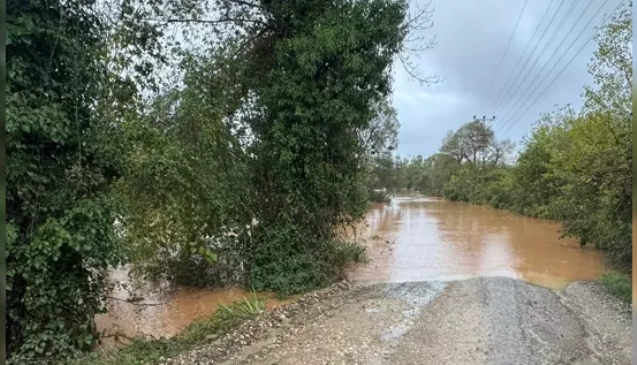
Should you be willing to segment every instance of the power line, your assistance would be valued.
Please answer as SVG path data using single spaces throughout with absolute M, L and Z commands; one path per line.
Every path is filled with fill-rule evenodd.
M 540 27 L 545 17 L 547 16 L 548 12 L 555 0 L 551 0 L 535 30 L 531 38 L 525 47 L 525 48 L 519 59 L 513 64 L 515 65 L 520 64 L 529 47 Z M 496 98 L 496 100 L 500 99 L 502 92 L 508 83 L 516 68 L 515 66 L 505 80 L 507 80 L 504 85 L 500 92 Z
M 583 50 L 590 41 L 593 40 L 597 32 L 595 32 L 580 48 L 573 56 L 569 61 L 551 81 L 547 86 L 519 116 L 513 121 L 515 122 L 510 123 L 508 127 L 502 131 L 503 134 L 510 129 L 513 125 L 517 123 L 540 98 L 546 92 L 573 61 Z M 622 6 L 623 0 L 618 4 L 618 5 L 613 11 L 603 22 L 600 26 L 599 29 L 603 28 L 610 19 L 611 19 L 613 14 Z
M 558 28 L 562 28 L 565 22 L 568 17 L 573 11 L 574 10 L 576 5 L 581 1 L 579 0 L 575 0 L 571 5 L 567 11 L 565 15 L 558 26 Z M 558 32 L 554 32 L 552 37 L 549 40 L 547 44 L 549 44 L 554 40 L 556 35 L 558 34 Z
M 528 0 L 525 1 L 518 17 L 516 23 L 503 53 L 501 57 L 498 65 L 489 85 L 487 89 L 486 95 L 490 95 L 490 92 L 500 69 L 511 44 L 525 9 L 528 3 Z
M 538 61 L 534 62 L 532 67 L 528 70 L 521 82 L 519 83 L 514 91 L 510 93 L 509 92 L 505 93 L 505 94 L 510 96 L 507 102 L 499 106 L 503 107 L 503 114 L 504 112 L 510 104 L 511 99 L 515 96 L 520 88 L 533 70 L 533 68 L 541 58 L 543 52 L 538 55 Z M 578 4 L 580 0 L 574 1 L 566 12 L 560 23 L 555 30 L 549 40 L 545 45 L 545 49 L 550 45 L 563 26 L 566 20 L 571 13 L 574 9 L 576 4 Z M 549 56 L 549 60 L 551 59 L 553 55 Z M 527 62 L 531 59 L 528 57 Z M 556 50 L 559 48 L 557 46 Z
M 511 112 L 515 113 L 516 107 L 517 109 L 519 103 L 524 100 L 523 104 L 519 106 L 522 107 L 535 92 L 540 86 L 548 77 L 551 73 L 558 65 L 563 58 L 567 55 L 568 51 L 572 48 L 592 22 L 597 16 L 606 4 L 607 3 L 602 3 L 602 4 L 577 36 L 566 50 L 542 79 L 537 84 L 535 88 L 530 92 L 526 98 L 519 98 L 515 104 L 506 115 L 503 119 L 511 115 Z M 551 56 L 551 58 L 553 57 L 564 41 L 568 36 L 562 41 L 558 46 Z M 523 95 L 525 95 L 527 90 L 535 83 L 532 83 L 524 90 Z M 548 62 L 540 71 L 538 74 L 538 77 L 547 66 Z M 591 41 L 589 40 L 585 44 Z M 578 23 L 576 21 L 575 25 Z
M 538 40 L 530 54 L 527 58 L 519 72 L 509 88 L 505 91 L 503 100 L 508 96 L 510 91 L 514 86 L 537 49 L 537 48 L 559 12 L 565 1 L 566 0 L 562 0 L 559 5 L 557 10 L 554 13 L 547 26 Z M 503 101 L 496 105 L 496 110 L 499 110 L 500 106 L 502 105 Z M 594 0 L 590 0 L 591 2 Z
M 536 81 L 541 74 L 544 69 L 549 65 L 550 61 L 554 56 L 567 39 L 569 34 L 573 31 L 583 17 L 594 0 L 590 0 L 586 7 L 582 13 L 567 33 L 560 43 L 549 57 L 548 61 L 544 65 L 540 70 L 537 75 L 534 79 Z M 513 107 L 511 107 L 507 113 L 502 112 L 507 116 L 511 114 L 511 111 L 515 110 L 515 106 L 517 106 L 521 100 L 525 100 L 521 96 L 534 84 L 533 80 L 525 90 L 520 97 L 517 98 L 515 102 Z M 598 13 L 605 4 L 603 1 L 602 5 L 584 27 L 578 36 L 571 45 L 572 46 L 583 33 L 583 31 L 587 28 Z M 513 93 L 515 94 L 519 89 L 530 74 L 530 69 L 529 71 Z

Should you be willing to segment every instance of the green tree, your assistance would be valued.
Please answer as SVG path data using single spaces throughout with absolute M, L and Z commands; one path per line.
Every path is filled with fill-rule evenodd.
M 94 341 L 93 316 L 102 309 L 100 297 L 105 268 L 122 260 L 112 226 L 115 218 L 112 204 L 108 196 L 109 185 L 119 174 L 118 161 L 101 142 L 100 134 L 109 132 L 108 122 L 95 112 L 107 71 L 102 58 L 106 48 L 103 24 L 87 2 L 14 1 L 7 4 L 7 53 L 8 61 L 7 104 L 7 301 L 7 354 L 14 363 L 42 362 L 36 359 L 70 356 L 78 349 L 87 349 Z
M 7 146 L 7 355 L 12 363 L 46 363 L 73 355 L 90 347 L 96 339 L 93 316 L 103 310 L 104 278 L 108 267 L 120 263 L 124 258 L 121 242 L 113 227 L 119 209 L 111 193 L 112 183 L 122 175 L 124 161 L 120 157 L 121 130 L 118 124 L 124 114 L 135 108 L 136 90 L 133 78 L 152 71 L 149 67 L 142 67 L 123 78 L 114 66 L 111 52 L 118 47 L 140 55 L 156 50 L 153 29 L 143 22 L 132 22 L 123 9 L 117 19 L 108 17 L 100 3 L 92 1 L 8 1 L 7 6 Z M 136 38 L 124 36 L 133 32 Z
M 567 122 L 567 143 L 554 152 L 557 175 L 565 181 L 559 201 L 562 205 L 565 233 L 579 237 L 582 244 L 591 243 L 608 253 L 610 258 L 622 268 L 630 269 L 632 264 L 631 221 L 632 140 L 631 135 L 632 46 L 632 14 L 629 2 L 613 16 L 609 22 L 597 35 L 598 48 L 589 66 L 590 73 L 593 77 L 594 85 L 585 87 L 584 99 L 585 105 L 580 117 Z
M 242 280 L 240 267 L 243 262 L 252 218 L 249 205 L 251 192 L 248 188 L 247 156 L 244 151 L 244 133 L 230 116 L 234 113 L 238 103 L 236 93 L 242 93 L 241 86 L 230 76 L 240 64 L 229 64 L 234 49 L 230 43 L 227 48 L 208 56 L 189 56 L 183 65 L 185 72 L 183 89 L 173 89 L 164 95 L 155 97 L 146 114 L 126 124 L 131 146 L 127 147 L 125 178 L 118 183 L 118 190 L 125 203 L 126 213 L 123 223 L 127 230 L 126 240 L 133 249 L 133 258 L 136 263 L 135 272 L 153 279 L 165 278 L 174 283 L 202 286 L 221 286 Z
M 400 2 L 370 0 L 366 1 L 325 3 L 321 1 L 294 3 L 269 2 L 264 4 L 275 21 L 283 17 L 297 20 L 288 23 L 282 34 L 277 34 L 273 46 L 272 65 L 265 78 L 265 82 L 256 88 L 264 113 L 251 124 L 257 140 L 250 150 L 256 157 L 252 164 L 254 189 L 260 192 L 255 211 L 259 223 L 253 233 L 252 259 L 250 263 L 250 284 L 256 288 L 290 292 L 296 292 L 324 285 L 340 275 L 345 263 L 352 258 L 341 255 L 346 247 L 336 235 L 335 226 L 362 218 L 367 206 L 366 186 L 360 182 L 364 171 L 361 159 L 365 152 L 357 131 L 368 127 L 375 116 L 374 105 L 385 99 L 390 90 L 390 70 L 393 57 L 400 51 L 406 30 L 405 25 L 406 5 Z

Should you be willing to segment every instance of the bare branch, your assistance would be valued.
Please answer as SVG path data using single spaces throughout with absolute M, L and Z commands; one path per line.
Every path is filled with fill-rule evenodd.
M 432 6 L 432 0 L 430 0 L 424 4 L 416 4 L 413 8 L 413 13 L 410 6 L 408 17 L 403 26 L 407 32 L 401 52 L 398 54 L 398 58 L 408 75 L 414 79 L 422 86 L 428 86 L 440 82 L 441 78 L 437 76 L 430 76 L 424 77 L 420 75 L 417 69 L 417 65 L 410 60 L 410 56 L 414 56 L 420 58 L 421 53 L 434 47 L 435 43 L 435 36 L 431 36 L 425 35 L 425 31 L 427 31 L 433 27 L 433 23 L 432 19 L 434 10 Z
M 216 24 L 233 23 L 239 25 L 242 23 L 256 23 L 254 24 L 268 25 L 264 22 L 256 19 L 236 19 L 232 18 L 212 19 L 200 19 L 188 18 L 190 19 L 182 18 L 169 18 L 167 19 L 144 19 L 144 20 L 152 22 L 167 23 L 193 23 L 212 24 Z
M 411 61 L 401 54 L 398 54 L 398 58 L 401 62 L 405 70 L 409 76 L 413 78 L 422 86 L 430 86 L 434 84 L 438 83 L 442 81 L 441 77 L 436 75 L 432 76 L 423 77 L 418 74 L 417 69 L 417 65 L 414 65 Z

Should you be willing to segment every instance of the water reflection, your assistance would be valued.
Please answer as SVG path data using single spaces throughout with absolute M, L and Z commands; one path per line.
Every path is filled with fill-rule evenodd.
M 555 223 L 511 214 L 484 206 L 477 206 L 431 198 L 396 198 L 390 205 L 374 207 L 368 218 L 368 237 L 378 235 L 380 239 L 366 241 L 371 259 L 371 267 L 356 267 L 350 274 L 350 279 L 366 281 L 392 281 L 451 280 L 482 276 L 508 276 L 551 288 L 562 288 L 571 281 L 597 279 L 604 269 L 600 252 L 587 248 L 581 248 L 573 238 L 560 239 L 559 225 Z

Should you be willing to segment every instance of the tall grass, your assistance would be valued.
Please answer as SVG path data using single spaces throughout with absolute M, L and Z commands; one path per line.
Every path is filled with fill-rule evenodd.
M 624 302 L 632 305 L 632 281 L 630 276 L 626 274 L 618 273 L 611 273 L 613 274 L 604 275 L 598 280 L 605 286 L 609 293 L 610 293 Z

